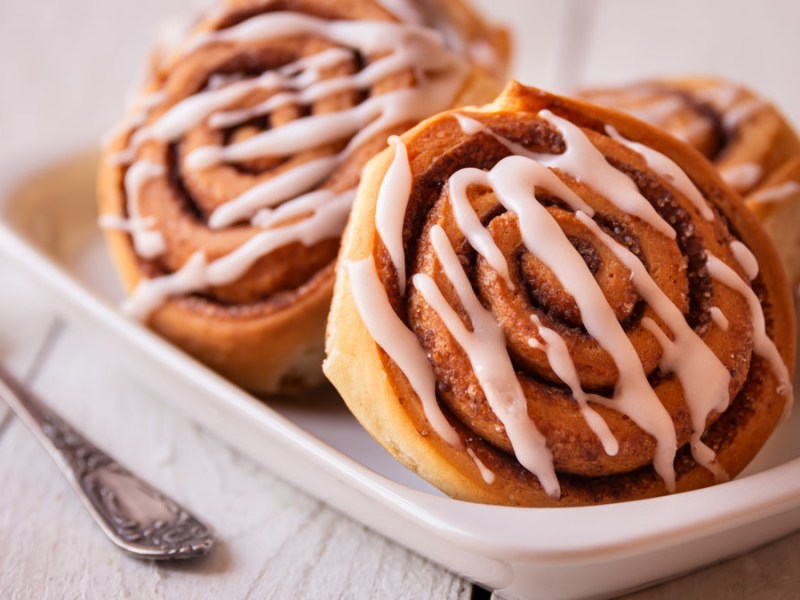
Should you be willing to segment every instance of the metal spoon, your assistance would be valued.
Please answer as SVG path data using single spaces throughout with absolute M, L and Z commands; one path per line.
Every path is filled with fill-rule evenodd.
M 15 377 L 0 365 L 0 398 L 5 401 L 47 450 L 70 482 L 90 514 L 113 543 L 132 556 L 149 559 L 185 559 L 205 555 L 212 547 L 214 540 L 210 529 L 178 504 L 121 466 L 105 453 L 97 448 L 56 413 L 25 389 Z

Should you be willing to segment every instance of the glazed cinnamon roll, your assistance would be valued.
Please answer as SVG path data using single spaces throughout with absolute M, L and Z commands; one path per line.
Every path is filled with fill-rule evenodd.
M 320 382 L 324 324 L 332 289 L 334 260 L 362 168 L 367 159 L 386 146 L 386 138 L 448 107 L 489 100 L 499 89 L 507 61 L 506 39 L 459 2 L 462 23 L 451 23 L 445 10 L 454 0 L 424 3 L 424 7 L 438 8 L 435 18 L 405 2 L 310 0 L 230 0 L 206 12 L 182 39 L 160 46 L 143 93 L 106 148 L 99 179 L 101 221 L 130 296 L 123 309 L 237 383 L 255 392 L 271 392 Z M 450 25 L 447 35 L 426 24 Z
M 472 501 L 525 506 L 569 506 L 624 501 L 697 488 L 734 477 L 754 456 L 790 406 L 795 346 L 793 302 L 775 251 L 762 229 L 705 158 L 670 135 L 620 113 L 512 83 L 495 102 L 482 108 L 448 111 L 427 120 L 392 142 L 365 170 L 341 252 L 327 336 L 325 372 L 364 427 L 401 462 L 453 497 Z

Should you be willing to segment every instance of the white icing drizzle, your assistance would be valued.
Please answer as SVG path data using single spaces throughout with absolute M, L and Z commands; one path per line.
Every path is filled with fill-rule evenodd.
M 729 371 L 709 347 L 687 322 L 680 310 L 659 287 L 640 260 L 629 250 L 610 236 L 585 214 L 578 212 L 576 216 L 631 272 L 631 281 L 638 292 L 673 334 L 673 339 L 668 338 L 652 319 L 644 318 L 641 324 L 655 336 L 663 350 L 660 367 L 667 373 L 674 373 L 680 381 L 691 417 L 693 428 L 691 439 L 692 454 L 697 463 L 712 471 L 719 481 L 728 478 L 714 460 L 715 456 L 712 450 L 701 441 L 709 415 L 713 412 L 722 413 L 728 406 L 730 377 Z
M 460 437 L 441 411 L 436 396 L 436 388 L 435 375 L 424 350 L 414 333 L 409 330 L 395 312 L 381 283 L 374 262 L 371 257 L 360 261 L 345 261 L 344 266 L 348 276 L 351 291 L 360 317 L 371 336 L 405 375 L 412 388 L 421 401 L 426 418 L 436 433 L 450 445 L 456 447 L 461 447 Z
M 127 220 L 115 215 L 104 215 L 100 217 L 100 226 L 107 228 L 123 229 L 130 233 L 136 252 L 144 258 L 155 258 L 165 251 L 165 241 L 160 232 L 150 229 L 155 223 L 153 218 L 141 218 L 139 205 L 142 189 L 149 182 L 154 179 L 165 175 L 165 168 L 160 164 L 144 160 L 140 160 L 133 164 L 127 171 L 124 178 L 124 188 L 127 201 Z
M 121 154 L 133 154 L 145 141 L 154 140 L 165 142 L 173 142 L 207 119 L 212 120 L 209 124 L 213 125 L 215 113 L 236 102 L 256 90 L 291 89 L 299 89 L 310 86 L 319 80 L 321 70 L 349 58 L 351 54 L 342 49 L 332 48 L 285 65 L 274 71 L 268 71 L 253 79 L 243 80 L 217 79 L 217 86 L 210 85 L 208 90 L 197 93 L 182 100 L 171 107 L 152 124 L 138 130 L 132 137 L 128 150 Z M 233 118 L 233 113 L 221 113 L 221 121 L 215 126 L 222 127 L 229 127 L 246 121 L 256 115 L 251 115 L 249 111 L 236 111 L 237 118 Z
M 766 332 L 765 318 L 761 304 L 757 296 L 745 280 L 740 277 L 733 269 L 711 253 L 707 253 L 707 266 L 711 277 L 742 295 L 747 302 L 750 310 L 753 325 L 754 347 L 754 352 L 766 360 L 770 365 L 778 380 L 778 392 L 786 398 L 787 411 L 793 399 L 792 383 L 786 366 L 783 361 L 777 348 Z
M 737 240 L 730 243 L 730 248 L 736 261 L 741 267 L 747 276 L 749 281 L 753 281 L 757 276 L 759 272 L 759 265 L 756 258 L 747 246 L 746 246 L 741 242 Z
M 767 106 L 763 100 L 757 99 L 751 99 L 736 105 L 726 112 L 723 116 L 723 125 L 727 130 L 731 130 L 735 129 L 745 121 L 751 118 L 761 110 Z
M 544 351 L 556 375 L 569 387 L 587 422 L 611 456 L 618 451 L 618 443 L 599 414 L 588 406 L 593 401 L 623 413 L 657 441 L 653 466 L 670 492 L 675 489 L 674 459 L 678 443 L 673 422 L 650 384 L 639 357 L 585 262 L 548 210 L 536 199 L 535 190 L 543 187 L 575 209 L 576 218 L 630 270 L 632 283 L 662 324 L 646 317 L 641 322 L 662 347 L 661 370 L 674 374 L 681 385 L 692 422 L 690 445 L 695 461 L 713 473 L 719 482 L 728 478 L 712 450 L 701 440 L 708 418 L 715 412 L 723 412 L 729 404 L 730 373 L 632 252 L 603 231 L 592 219 L 593 211 L 548 167 L 557 169 L 601 191 L 626 212 L 634 210 L 661 233 L 670 234 L 641 206 L 643 202 L 656 212 L 627 176 L 613 168 L 578 127 L 544 110 L 539 114 L 559 129 L 568 149 L 561 155 L 538 154 L 500 136 L 476 120 L 463 115 L 455 115 L 466 135 L 485 133 L 513 152 L 487 172 L 467 167 L 456 172 L 448 180 L 449 197 L 456 222 L 469 244 L 510 284 L 507 262 L 468 199 L 469 186 L 490 187 L 507 211 L 516 214 L 524 247 L 551 270 L 578 306 L 585 329 L 612 358 L 619 374 L 612 399 L 584 393 L 564 339 L 532 315 L 540 339 L 530 338 L 529 344 Z M 527 402 L 515 374 L 500 325 L 480 302 L 444 230 L 438 224 L 430 229 L 431 244 L 472 326 L 469 330 L 429 275 L 417 273 L 412 282 L 463 349 L 491 407 L 505 428 L 519 462 L 538 477 L 548 494 L 557 498 L 560 490 L 547 443 L 527 414 Z M 757 296 L 734 270 L 709 254 L 708 265 L 710 276 L 744 295 L 751 309 L 754 326 L 754 351 L 767 359 L 779 380 L 779 392 L 791 399 L 791 382 L 776 347 L 766 334 L 763 313 Z M 652 170 L 674 185 L 708 219 L 714 214 L 690 179 L 675 163 L 653 150 L 621 139 L 644 157 Z M 395 181 L 381 190 L 381 202 L 407 202 L 411 173 L 398 170 Z M 759 269 L 756 260 L 743 244 L 735 242 L 730 247 L 747 275 L 755 277 Z M 384 224 L 385 237 L 401 241 L 403 218 Z M 719 328 L 728 330 L 727 317 L 715 306 L 710 315 Z M 618 184 L 627 197 L 620 202 Z M 362 298 L 362 320 L 368 308 Z M 354 296 L 360 293 L 351 282 Z M 664 222 L 674 238 L 675 231 Z M 620 138 L 612 129 L 608 135 Z
M 202 252 L 195 252 L 180 269 L 168 275 L 151 279 L 143 279 L 137 286 L 133 294 L 126 299 L 122 305 L 123 312 L 130 317 L 143 322 L 154 311 L 162 305 L 166 298 L 187 293 L 193 290 L 203 288 L 206 282 L 205 273 L 207 266 L 206 255 Z
M 683 107 L 683 102 L 681 98 L 674 96 L 669 96 L 662 99 L 656 100 L 643 107 L 630 107 L 625 109 L 627 112 L 640 119 L 655 125 L 662 125 Z
M 451 177 L 448 184 L 455 216 L 462 231 L 472 231 L 471 243 L 477 244 L 484 250 L 480 252 L 486 256 L 491 253 L 494 257 L 490 262 L 501 274 L 513 288 L 504 259 L 487 232 L 481 227 L 480 222 L 466 198 L 465 191 L 477 173 L 470 169 L 462 169 Z M 545 167 L 539 168 L 531 166 L 535 171 L 536 184 L 557 195 L 574 210 L 582 210 L 588 214 L 594 215 L 594 209 L 589 205 L 550 170 Z M 499 135 L 478 121 L 461 114 L 455 114 L 456 118 L 463 132 L 469 135 L 483 133 L 490 136 L 507 148 L 514 155 L 526 156 L 535 160 L 532 153 L 525 147 Z
M 537 327 L 538 333 L 544 342 L 544 344 L 539 343 L 535 338 L 530 338 L 529 343 L 532 347 L 539 348 L 546 352 L 548 362 L 555 373 L 570 389 L 573 397 L 579 405 L 581 413 L 590 428 L 599 439 L 606 453 L 610 456 L 616 456 L 619 450 L 619 444 L 607 424 L 599 414 L 587 404 L 592 397 L 585 393 L 581 386 L 578 374 L 565 342 L 561 336 L 553 330 L 544 326 L 537 315 L 532 314 L 531 319 Z
M 470 41 L 465 48 L 466 53 L 474 62 L 482 67 L 490 73 L 499 74 L 504 72 L 504 65 L 502 60 L 495 47 L 484 39 L 476 39 Z
M 796 181 L 787 181 L 783 183 L 764 188 L 748 196 L 747 201 L 755 203 L 763 203 L 780 202 L 796 194 L 800 193 L 800 184 Z
M 734 165 L 723 168 L 720 172 L 721 177 L 730 185 L 738 190 L 743 190 L 750 189 L 758 183 L 763 174 L 763 168 L 758 164 L 753 162 L 741 163 L 743 164 Z
M 246 220 L 264 229 L 231 253 L 199 268 L 193 261 L 184 273 L 134 292 L 127 305 L 142 319 L 154 309 L 153 298 L 163 298 L 209 286 L 228 284 L 245 273 L 259 258 L 294 241 L 309 245 L 341 234 L 354 190 L 339 194 L 324 190 L 312 191 L 359 145 L 387 129 L 437 113 L 451 105 L 468 73 L 466 59 L 446 49 L 438 32 L 418 26 L 387 21 L 335 21 L 293 12 L 272 12 L 255 16 L 229 28 L 197 34 L 180 52 L 188 54 L 210 44 L 246 43 L 298 35 L 318 36 L 342 47 L 329 48 L 253 78 L 220 75 L 212 78 L 206 89 L 174 104 L 150 124 L 143 126 L 150 109 L 166 97 L 159 91 L 126 126 L 139 128 L 131 137 L 128 147 L 111 159 L 128 165 L 146 141 L 174 142 L 202 123 L 218 129 L 233 127 L 287 105 L 306 106 L 337 93 L 367 89 L 390 76 L 409 70 L 415 74 L 416 85 L 369 97 L 359 105 L 337 112 L 303 117 L 224 147 L 211 145 L 194 150 L 185 161 L 186 169 L 203 169 L 221 162 L 245 160 L 267 156 L 286 157 L 352 136 L 344 149 L 335 155 L 312 160 L 278 174 L 218 206 L 209 218 L 208 227 L 219 230 Z M 151 221 L 139 219 L 135 204 L 144 173 L 136 162 L 127 170 L 126 183 L 130 177 L 130 220 L 122 225 L 132 233 L 137 254 L 149 258 L 163 251 L 163 238 L 158 248 L 147 228 Z M 371 60 L 359 73 L 324 79 L 324 71 L 352 59 L 356 51 Z M 260 89 L 273 94 L 256 106 L 238 110 L 228 108 Z M 106 219 L 108 225 L 121 225 L 116 220 Z
M 474 135 L 483 132 L 492 135 L 493 131 L 478 121 L 460 113 L 455 113 L 454 115 L 463 133 L 470 135 Z M 504 145 L 513 144 L 511 141 L 501 137 L 500 135 L 495 137 Z M 521 152 L 513 151 L 516 155 Z
M 705 120 L 695 120 L 679 128 L 674 129 L 671 133 L 676 137 L 684 141 L 690 142 L 695 136 L 701 135 L 711 129 L 711 123 Z
M 449 20 L 445 18 L 442 10 L 432 6 L 430 2 L 407 0 L 379 0 L 380 4 L 400 20 L 417 25 L 429 26 L 441 32 L 447 46 L 458 53 L 467 55 L 474 62 L 494 74 L 500 74 L 505 68 L 495 47 L 485 39 L 481 37 L 469 39 Z
M 490 485 L 494 483 L 495 479 L 495 474 L 488 468 L 485 465 L 477 456 L 475 452 L 471 448 L 467 447 L 466 450 L 469 456 L 471 457 L 479 471 L 484 482 Z
M 541 164 L 522 156 L 511 156 L 503 159 L 488 173 L 473 169 L 465 170 L 472 174 L 473 183 L 492 187 L 501 203 L 510 211 L 518 215 L 522 239 L 529 252 L 541 260 L 559 279 L 566 292 L 575 299 L 587 330 L 611 356 L 617 366 L 620 375 L 612 400 L 593 397 L 596 402 L 607 402 L 609 406 L 625 414 L 657 440 L 657 450 L 653 465 L 670 490 L 674 488 L 674 470 L 672 464 L 676 450 L 675 431 L 671 420 L 649 383 L 634 348 L 615 316 L 603 293 L 583 259 L 545 207 L 535 200 L 534 192 L 540 173 L 548 170 Z M 483 255 L 480 248 L 473 244 L 473 231 L 464 231 L 465 235 L 476 250 L 499 272 L 498 266 L 492 264 L 492 255 Z M 455 193 L 467 193 L 465 187 Z M 451 195 L 455 202 L 465 202 Z M 489 236 L 487 241 L 495 242 Z
M 184 49 L 185 54 L 192 53 L 203 47 L 213 44 L 240 43 L 246 44 L 285 37 L 310 35 L 324 38 L 344 47 L 356 47 L 366 54 L 375 54 L 392 50 L 392 43 L 396 40 L 398 31 L 404 33 L 409 30 L 420 32 L 429 37 L 441 40 L 441 36 L 437 32 L 420 27 L 386 21 L 329 20 L 306 14 L 286 11 L 276 11 L 256 15 L 242 22 L 227 28 L 199 33 Z
M 321 82 L 317 91 L 310 87 L 294 100 L 309 101 L 333 92 L 366 87 L 392 73 L 413 68 L 421 80 L 416 87 L 397 90 L 369 98 L 358 106 L 330 115 L 316 115 L 299 119 L 275 130 L 268 130 L 247 140 L 224 147 L 212 146 L 196 150 L 190 157 L 189 167 L 202 168 L 223 161 L 244 160 L 264 156 L 280 156 L 352 135 L 344 155 L 381 131 L 402 123 L 417 121 L 450 105 L 461 86 L 467 71 L 465 62 L 444 47 L 440 36 L 434 31 L 416 26 L 374 21 L 330 21 L 302 14 L 276 12 L 257 16 L 228 29 L 201 34 L 190 47 L 195 48 L 210 43 L 245 42 L 284 36 L 306 34 L 317 35 L 358 50 L 366 56 L 384 53 L 389 53 L 357 74 Z
M 713 105 L 721 111 L 724 111 L 731 107 L 742 95 L 742 90 L 734 85 L 725 83 L 702 89 L 695 92 L 696 97 L 701 100 L 708 102 Z
M 291 122 L 279 128 L 265 131 L 246 140 L 223 147 L 210 145 L 194 150 L 187 158 L 186 163 L 189 168 L 202 169 L 224 162 L 233 162 L 265 157 L 280 157 L 309 150 L 319 145 L 334 142 L 346 137 L 352 136 L 340 157 L 347 157 L 361 144 L 381 132 L 402 123 L 415 122 L 446 107 L 455 96 L 456 88 L 438 82 L 422 90 L 407 88 L 369 98 L 357 106 L 337 112 L 306 117 Z
M 424 25 L 425 18 L 419 7 L 412 0 L 379 0 L 380 4 L 388 11 L 394 15 L 400 20 L 418 25 Z
M 276 249 L 294 242 L 299 242 L 309 246 L 325 239 L 338 237 L 348 216 L 354 193 L 349 191 L 336 196 L 319 208 L 306 220 L 258 233 L 232 252 L 209 263 L 202 252 L 195 253 L 185 265 L 171 274 L 141 281 L 123 305 L 124 312 L 139 320 L 144 320 L 169 297 L 199 291 L 209 287 L 229 284 L 240 277 L 262 257 Z
M 552 455 L 546 444 L 546 440 L 528 415 L 526 398 L 518 380 L 506 348 L 505 335 L 490 311 L 484 308 L 475 294 L 459 260 L 442 228 L 435 225 L 431 230 L 430 235 L 434 250 L 446 276 L 452 284 L 472 324 L 472 331 L 466 327 L 459 316 L 447 301 L 434 281 L 429 275 L 418 273 L 413 278 L 414 285 L 441 319 L 466 354 L 491 408 L 505 428 L 516 456 L 520 463 L 537 477 L 546 493 L 552 497 L 560 496 L 560 487 L 554 468 Z
M 244 275 L 257 260 L 275 250 L 291 243 L 298 242 L 310 246 L 322 240 L 338 237 L 343 229 L 353 200 L 353 191 L 348 191 L 336 196 L 328 202 L 320 207 L 307 219 L 258 233 L 232 252 L 214 261 L 208 268 L 208 281 L 210 285 L 224 285 L 232 282 Z
M 512 290 L 514 286 L 509 274 L 507 262 L 501 251 L 497 247 L 489 231 L 484 228 L 469 202 L 466 191 L 469 186 L 476 184 L 491 185 L 485 172 L 478 169 L 465 168 L 458 171 L 448 180 L 449 194 L 454 216 L 459 227 L 465 234 L 472 246 L 481 254 L 506 282 Z M 530 186 L 537 185 L 557 195 L 575 210 L 586 208 L 593 213 L 592 209 L 587 205 L 549 169 L 533 161 L 528 161 Z
M 658 213 L 650 202 L 642 195 L 634 182 L 626 175 L 609 164 L 603 155 L 591 142 L 579 127 L 547 110 L 542 110 L 539 114 L 559 131 L 567 147 L 565 153 L 553 155 L 540 154 L 532 156 L 544 165 L 561 170 L 579 181 L 590 185 L 621 210 L 644 221 L 663 235 L 671 239 L 675 238 L 676 234 L 674 230 Z
M 710 314 L 713 322 L 723 331 L 727 331 L 729 327 L 729 321 L 720 308 L 715 306 L 710 308 Z
M 152 110 L 166 99 L 166 93 L 162 91 L 158 91 L 143 96 L 137 99 L 135 103 L 129 107 L 128 115 L 116 126 L 104 134 L 102 142 L 105 146 L 114 139 L 125 132 L 139 127 L 144 124 L 148 116 Z
M 412 179 L 406 146 L 399 137 L 393 136 L 388 140 L 395 150 L 394 158 L 382 181 L 377 200 L 375 218 L 377 230 L 391 258 L 397 274 L 400 295 L 404 295 L 406 286 L 406 275 L 405 254 L 403 246 L 403 225 L 408 202 L 410 196 Z
M 134 227 L 131 219 L 127 219 L 121 216 L 113 214 L 106 214 L 98 216 L 98 225 L 104 229 L 126 231 L 124 232 L 133 233 Z M 145 218 L 139 220 L 144 227 L 151 227 L 155 224 L 155 220 L 151 218 Z
M 692 426 L 692 432 L 690 446 L 694 460 L 713 474 L 717 482 L 729 481 L 730 477 L 716 460 L 716 454 L 701 438 L 706 425 L 706 419 L 713 410 L 720 412 L 724 411 L 728 404 L 727 397 L 718 406 L 710 407 L 704 418 L 703 412 L 698 410 L 689 403 L 689 390 L 688 386 L 703 380 L 696 378 L 697 374 L 703 370 L 703 363 L 697 363 L 691 368 L 693 358 L 682 355 L 683 348 L 669 339 L 652 319 L 645 317 L 642 321 L 642 326 L 654 336 L 662 347 L 663 354 L 659 366 L 666 372 L 676 373 L 683 387 L 685 397 L 690 407 Z M 695 401 L 699 394 L 693 394 Z
M 685 172 L 673 161 L 663 154 L 643 144 L 631 141 L 625 138 L 613 127 L 608 125 L 605 130 L 611 138 L 616 140 L 641 155 L 651 169 L 670 183 L 698 209 L 704 219 L 711 221 L 715 218 L 714 213 L 703 196 Z
M 341 84 L 343 78 L 335 78 L 326 81 L 322 80 L 322 71 L 346 62 L 352 59 L 352 52 L 346 49 L 334 47 L 302 58 L 276 70 L 264 73 L 254 80 L 242 82 L 241 90 L 248 92 L 257 89 L 277 89 L 304 90 L 312 101 L 323 95 L 329 89 Z M 279 93 L 250 108 L 215 112 L 209 115 L 209 126 L 222 129 L 234 126 L 262 115 L 300 99 L 297 94 L 287 93 Z M 315 89 L 316 93 L 312 94 L 308 91 Z M 209 87 L 213 88 L 210 81 Z
M 293 199 L 312 188 L 330 174 L 337 161 L 335 157 L 324 157 L 300 165 L 271 178 L 251 188 L 240 195 L 220 205 L 209 217 L 208 224 L 211 229 L 219 229 L 227 227 L 243 219 L 251 218 L 259 209 L 272 207 Z
M 328 189 L 323 189 L 310 192 L 297 197 L 290 202 L 282 204 L 275 208 L 262 208 L 251 218 L 251 224 L 264 229 L 270 228 L 283 221 L 296 217 L 312 213 L 320 209 L 323 205 L 332 201 L 338 194 Z M 355 195 L 355 190 L 351 190 L 347 192 Z
M 620 376 L 612 400 L 593 397 L 595 401 L 605 404 L 625 414 L 656 439 L 657 445 L 654 467 L 669 490 L 674 489 L 674 469 L 672 464 L 677 447 L 674 425 L 648 381 L 634 348 L 615 316 L 603 293 L 583 259 L 569 241 L 558 224 L 533 195 L 537 186 L 552 190 L 552 172 L 536 160 L 522 156 L 509 156 L 500 161 L 487 173 L 477 169 L 463 169 L 451 177 L 450 196 L 457 222 L 471 245 L 500 274 L 507 272 L 507 264 L 488 231 L 481 225 L 465 194 L 469 185 L 483 185 L 494 189 L 500 202 L 519 217 L 519 225 L 526 248 L 546 264 L 558 277 L 565 290 L 575 299 L 587 330 L 611 356 L 617 366 Z M 586 170 L 586 181 L 595 187 L 613 191 L 612 182 L 605 178 L 611 171 L 620 175 L 600 154 L 604 166 L 593 172 Z M 585 151 L 585 145 L 593 146 L 579 129 L 573 126 L 565 136 L 568 146 Z M 465 121 L 472 132 L 481 131 L 476 125 Z M 523 149 L 528 156 L 540 156 Z M 625 181 L 636 187 L 631 180 L 623 176 Z M 636 192 L 644 203 L 648 201 Z M 543 155 L 547 159 L 554 155 Z

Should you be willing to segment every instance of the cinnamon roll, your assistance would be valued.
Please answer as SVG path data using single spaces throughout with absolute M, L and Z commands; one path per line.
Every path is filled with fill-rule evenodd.
M 320 381 L 324 326 L 332 291 L 334 259 L 364 162 L 387 144 L 385 139 L 448 107 L 489 100 L 499 91 L 508 58 L 505 38 L 457 0 L 428 1 L 412 12 L 415 3 L 368 0 L 229 0 L 205 12 L 181 39 L 160 45 L 146 83 L 133 108 L 107 145 L 99 175 L 100 212 L 111 249 L 130 295 L 123 309 L 235 382 L 258 393 L 316 384 Z M 452 1 L 463 11 L 458 22 L 450 22 Z M 426 25 L 449 26 L 446 33 Z
M 342 247 L 327 335 L 325 371 L 359 421 L 398 460 L 453 497 L 470 501 L 525 506 L 571 506 L 632 500 L 702 487 L 734 477 L 752 459 L 790 406 L 795 347 L 793 302 L 775 250 L 757 221 L 702 155 L 664 132 L 621 113 L 513 83 L 495 102 L 478 109 L 451 110 L 431 118 L 397 138 L 366 167 Z

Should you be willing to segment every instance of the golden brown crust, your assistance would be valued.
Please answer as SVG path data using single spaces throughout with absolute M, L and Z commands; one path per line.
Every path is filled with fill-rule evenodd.
M 780 255 L 791 286 L 796 290 L 800 282 L 800 219 L 800 154 L 789 160 L 776 170 L 745 198 L 746 204 L 766 230 L 775 244 Z
M 147 321 L 153 329 L 233 381 L 254 392 L 264 393 L 315 385 L 322 380 L 323 332 L 333 284 L 333 264 L 340 242 L 334 237 L 306 245 L 296 241 L 264 255 L 235 281 L 168 299 Z M 183 168 L 190 151 L 206 145 L 246 139 L 265 127 L 276 128 L 302 116 L 302 109 L 291 105 L 272 110 L 266 125 L 256 120 L 223 132 L 201 123 L 175 142 L 147 141 L 138 148 L 136 157 L 163 166 L 166 176 L 143 183 L 139 204 L 141 215 L 154 220 L 167 249 L 154 258 L 142 258 L 135 250 L 128 232 L 108 228 L 106 233 L 112 254 L 127 290 L 131 293 L 142 281 L 178 271 L 196 252 L 203 252 L 209 262 L 228 255 L 258 234 L 259 229 L 241 221 L 219 229 L 208 226 L 208 218 L 222 203 L 291 168 L 339 152 L 347 140 L 322 145 L 283 160 L 256 159 L 197 170 Z M 333 46 L 329 41 L 301 35 L 276 40 L 215 44 L 191 50 L 191 42 L 199 35 L 228 27 L 268 11 L 292 11 L 332 19 L 395 20 L 380 3 L 370 0 L 356 0 L 344 3 L 332 0 L 229 0 L 207 11 L 178 42 L 162 48 L 153 59 L 142 97 L 163 93 L 164 99 L 145 115 L 144 122 L 129 125 L 110 142 L 105 151 L 98 181 L 100 213 L 128 218 L 125 179 L 129 166 L 113 159 L 130 146 L 133 135 L 154 122 L 178 102 L 210 86 L 214 77 L 251 77 Z M 386 136 L 404 130 L 411 123 L 392 126 L 367 140 L 315 188 L 340 193 L 356 186 L 363 164 L 385 145 Z M 467 75 L 452 105 L 486 102 L 499 91 L 500 77 L 475 64 Z M 349 90 L 324 97 L 309 108 L 316 114 L 337 112 L 359 103 L 359 94 Z M 367 92 L 377 94 L 414 85 L 413 73 L 400 71 L 383 79 Z M 497 33 L 470 11 L 465 17 L 469 36 L 490 39 Z M 322 72 L 325 78 L 347 75 L 363 67 L 355 57 Z M 230 110 L 253 107 L 272 92 L 257 90 L 224 108 Z M 442 0 L 448 11 L 455 0 Z
M 496 424 L 481 406 L 480 397 L 464 399 L 475 390 L 466 383 L 450 394 L 459 376 L 470 377 L 457 344 L 450 344 L 446 330 L 435 328 L 435 317 L 424 317 L 424 303 L 410 304 L 414 289 L 404 298 L 397 293 L 395 274 L 373 224 L 377 192 L 395 153 L 387 149 L 367 165 L 342 248 L 327 335 L 324 370 L 362 425 L 401 462 L 453 497 L 478 502 L 526 506 L 569 506 L 630 500 L 665 494 L 664 484 L 650 466 L 639 466 L 652 455 L 652 441 L 634 431 L 626 435 L 623 420 L 605 413 L 624 450 L 619 462 L 598 454 L 596 441 L 563 439 L 561 428 L 573 432 L 575 408 L 563 404 L 551 415 L 552 394 L 533 399 L 527 392 L 529 415 L 539 424 L 552 417 L 554 426 L 541 428 L 556 459 L 562 493 L 558 500 L 546 495 L 536 478 L 505 450 L 502 435 L 491 436 L 491 426 Z M 630 159 L 638 172 L 646 169 L 634 157 L 602 135 L 604 124 L 612 124 L 624 137 L 644 144 L 668 156 L 680 166 L 715 207 L 722 230 L 693 218 L 709 246 L 721 255 L 731 239 L 739 239 L 754 252 L 762 269 L 754 284 L 766 312 L 768 330 L 787 365 L 794 365 L 794 313 L 785 277 L 771 243 L 750 212 L 697 151 L 654 128 L 619 113 L 512 83 L 495 103 L 467 113 L 495 131 L 538 152 L 559 141 L 546 133 L 536 114 L 545 108 L 582 126 L 611 159 Z M 732 476 L 742 470 L 760 448 L 780 419 L 785 402 L 777 390 L 779 381 L 762 359 L 752 354 L 746 308 L 736 294 L 715 292 L 714 299 L 724 303 L 731 316 L 731 330 L 742 333 L 727 337 L 732 346 L 714 346 L 721 358 L 727 348 L 736 348 L 726 365 L 734 375 L 731 385 L 735 397 L 723 415 L 712 419 L 703 439 L 716 451 L 720 465 Z M 458 235 L 447 228 L 446 202 L 423 199 L 460 166 L 490 167 L 509 152 L 486 137 L 466 139 L 450 112 L 429 119 L 403 135 L 416 185 L 408 206 L 405 241 L 412 273 L 421 269 L 436 276 L 436 269 L 429 270 L 424 245 L 420 224 L 440 223 L 458 250 Z M 404 375 L 373 339 L 362 322 L 350 291 L 345 262 L 360 260 L 374 255 L 381 279 L 395 307 L 424 346 L 436 371 L 440 405 L 465 444 L 461 449 L 448 445 L 427 421 L 419 401 Z M 685 446 L 675 460 L 678 492 L 713 484 L 714 476 L 696 464 Z M 688 433 L 685 423 L 681 434 L 682 402 L 674 381 L 667 381 L 657 392 L 667 405 L 672 401 L 682 446 Z M 702 322 L 708 306 L 693 307 L 686 315 L 710 346 L 717 345 L 708 322 Z M 485 482 L 466 449 L 470 449 L 497 476 L 492 484 Z M 530 373 L 525 360 L 514 356 L 524 388 Z M 537 375 L 529 385 L 539 385 L 542 379 Z M 494 301 L 481 295 L 485 306 Z M 639 180 L 644 194 L 648 182 Z M 488 419 L 486 428 L 475 422 Z

